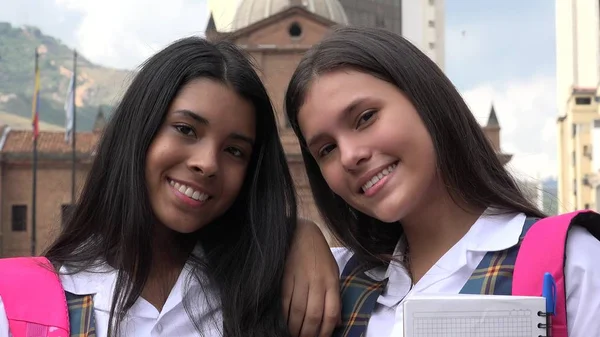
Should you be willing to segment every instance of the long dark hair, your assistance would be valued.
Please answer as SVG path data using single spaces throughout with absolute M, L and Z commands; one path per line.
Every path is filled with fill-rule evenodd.
M 393 84 L 407 96 L 418 112 L 432 138 L 437 158 L 438 170 L 451 197 L 457 204 L 477 209 L 493 206 L 502 212 L 523 212 L 532 216 L 544 216 L 539 210 L 525 198 L 515 181 L 502 165 L 478 123 L 454 86 L 433 61 L 402 37 L 382 29 L 343 27 L 336 29 L 304 56 L 292 77 L 286 94 L 285 103 L 288 118 L 300 142 L 305 166 L 316 203 L 326 223 L 340 241 L 369 263 L 380 263 L 380 256 L 392 252 L 402 233 L 402 226 L 390 226 L 360 212 L 349 205 L 329 188 L 308 148 L 298 124 L 298 113 L 304 102 L 307 90 L 316 76 L 339 69 L 352 69 L 366 73 Z
M 45 255 L 56 266 L 66 266 L 79 271 L 106 263 L 119 270 L 111 310 L 109 332 L 115 336 L 122 318 L 140 296 L 153 265 L 153 229 L 156 222 L 150 203 L 144 176 L 147 151 L 163 121 L 170 104 L 184 85 L 197 78 L 207 78 L 225 83 L 254 105 L 256 116 L 256 139 L 252 157 L 241 192 L 232 206 L 224 215 L 196 233 L 188 235 L 179 234 L 179 239 L 200 241 L 204 250 L 203 258 L 193 257 L 193 274 L 199 279 L 209 278 L 218 293 L 223 316 L 223 335 L 230 337 L 253 336 L 288 336 L 280 300 L 284 261 L 296 227 L 296 203 L 294 187 L 277 130 L 274 111 L 266 90 L 247 57 L 230 42 L 211 43 L 201 38 L 192 37 L 177 41 L 147 60 L 133 80 L 109 122 L 98 145 L 95 159 L 71 218 Z M 207 324 L 195 313 L 193 304 L 200 299 L 184 295 L 184 307 L 200 333 Z

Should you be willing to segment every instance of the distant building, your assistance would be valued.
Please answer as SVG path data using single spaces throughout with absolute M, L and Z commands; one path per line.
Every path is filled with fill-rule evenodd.
M 208 3 L 215 29 L 221 32 L 231 32 L 240 28 L 240 21 L 244 24 L 255 20 L 257 12 L 262 19 L 269 13 L 275 13 L 281 11 L 289 6 L 304 6 L 310 11 L 321 15 L 323 10 L 337 11 L 340 4 L 348 20 L 331 19 L 338 23 L 346 22 L 351 25 L 383 28 L 405 37 L 422 50 L 443 69 L 445 65 L 445 0 L 342 0 L 331 2 L 316 0 L 299 0 L 295 1 L 267 0 L 254 1 L 230 0 L 209 0 Z
M 553 179 L 548 179 L 542 182 L 542 191 L 543 189 L 542 197 L 542 208 L 543 212 L 549 215 L 557 215 L 559 211 L 559 205 L 558 207 L 559 202 L 558 198 L 557 181 Z
M 349 23 L 352 25 L 383 28 L 405 37 L 422 50 L 443 69 L 445 65 L 445 0 L 368 0 L 339 0 L 347 14 Z
M 496 152 L 502 164 L 505 165 L 512 159 L 512 155 L 504 153 L 501 150 L 500 133 L 501 129 L 500 124 L 494 107 L 492 104 L 490 111 L 487 123 L 486 125 L 482 127 L 483 130 L 491 144 L 493 148 Z
M 32 163 L 33 139 L 31 130 L 13 130 L 9 127 L 0 127 L 0 257 L 29 255 L 31 251 L 30 243 L 32 220 L 32 187 L 33 167 Z M 68 213 L 71 204 L 72 146 L 66 143 L 64 132 L 48 131 L 41 131 L 38 140 L 38 158 L 36 211 L 37 253 L 41 253 L 56 235 L 64 218 Z M 94 155 L 94 150 L 104 126 L 104 118 L 100 111 L 94 131 L 77 133 L 76 191 L 80 189 L 89 171 Z
M 548 215 L 558 215 L 558 204 L 559 202 L 557 197 L 556 182 L 551 180 L 547 180 L 543 181 L 539 180 L 518 180 L 518 184 L 521 190 L 525 195 L 528 200 L 544 213 Z
M 557 122 L 558 144 L 558 185 L 559 211 L 563 212 L 584 209 L 600 210 L 600 94 L 598 86 L 600 79 L 600 27 L 599 2 L 595 0 L 556 0 L 556 65 L 557 103 L 559 114 Z

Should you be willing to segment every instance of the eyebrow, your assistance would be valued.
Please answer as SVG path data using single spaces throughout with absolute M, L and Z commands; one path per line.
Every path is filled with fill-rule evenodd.
M 185 109 L 180 109 L 182 110 L 178 110 L 174 111 L 174 114 L 181 114 L 193 119 L 199 123 L 203 124 L 204 125 L 209 125 L 209 121 L 205 118 L 199 114 L 189 110 Z
M 354 99 L 350 104 L 343 109 L 343 113 L 338 117 L 338 120 L 346 118 L 346 117 L 354 112 L 358 106 L 362 104 L 363 102 L 367 100 L 367 98 L 365 97 L 361 97 Z M 320 133 L 312 137 L 307 141 L 307 145 L 309 148 L 312 146 L 325 136 L 325 134 L 324 133 Z
M 174 111 L 174 114 L 181 114 L 193 119 L 199 123 L 206 126 L 210 125 L 210 121 L 199 114 L 190 110 L 184 109 Z M 248 136 L 238 133 L 234 132 L 229 135 L 230 138 L 246 142 L 251 146 L 254 146 L 254 139 Z
M 254 140 L 251 138 L 247 136 L 237 133 L 232 133 L 230 134 L 230 138 L 231 138 L 239 140 L 246 142 L 251 146 L 253 147 L 254 145 Z

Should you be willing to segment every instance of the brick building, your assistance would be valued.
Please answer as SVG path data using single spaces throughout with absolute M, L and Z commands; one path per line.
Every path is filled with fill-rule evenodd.
M 244 0 L 240 7 L 244 16 L 238 13 L 236 31 L 225 33 L 216 32 L 213 20 L 209 20 L 206 37 L 214 39 L 226 36 L 234 41 L 253 56 L 274 104 L 278 117 L 281 136 L 298 192 L 301 216 L 320 222 L 305 173 L 299 147 L 295 136 L 287 124 L 283 109 L 283 96 L 290 77 L 304 52 L 323 37 L 334 24 L 347 24 L 345 13 L 337 0 L 315 0 L 307 2 L 311 6 L 299 4 L 300 0 L 273 0 L 269 2 L 276 12 L 265 12 L 263 7 L 253 5 L 255 1 L 260 4 L 259 0 Z M 28 255 L 30 251 L 32 187 L 32 131 L 14 130 L 0 126 L 0 256 Z M 59 228 L 62 216 L 71 201 L 71 146 L 64 141 L 64 132 L 41 132 L 38 142 L 37 228 L 37 252 L 44 250 Z M 77 134 L 77 189 L 81 187 L 93 159 L 93 153 L 104 123 L 103 117 L 100 113 L 93 132 L 81 132 Z M 493 107 L 488 123 L 484 130 L 504 164 L 510 160 L 510 156 L 500 152 L 500 127 Z M 276 7 L 277 1 L 285 3 Z
M 0 128 L 0 256 L 29 255 L 31 251 L 32 199 L 33 163 L 32 159 L 33 143 L 32 130 L 12 130 L 8 127 Z M 72 157 L 72 146 L 65 142 L 64 132 L 41 131 L 38 140 L 38 157 L 36 209 L 36 252 L 39 253 L 44 250 L 55 235 L 60 226 L 64 213 L 68 212 L 71 201 Z M 99 138 L 102 128 L 98 127 L 92 132 L 77 132 L 76 191 L 81 187 L 90 168 L 95 146 Z

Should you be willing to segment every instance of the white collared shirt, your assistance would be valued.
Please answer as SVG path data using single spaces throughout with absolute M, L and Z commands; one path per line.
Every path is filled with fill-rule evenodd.
M 121 324 L 120 335 L 124 337 L 165 337 L 170 336 L 185 337 L 198 336 L 197 330 L 183 307 L 183 296 L 193 296 L 194 303 L 193 310 L 194 314 L 201 318 L 203 336 L 212 337 L 222 337 L 222 318 L 217 301 L 218 301 L 208 284 L 200 283 L 191 276 L 187 264 L 179 276 L 164 305 L 160 312 L 151 304 L 140 296 L 128 312 L 128 316 Z M 118 271 L 105 266 L 104 270 L 92 270 L 71 275 L 60 274 L 61 283 L 66 291 L 79 295 L 93 294 L 96 333 L 97 337 L 106 337 L 114 287 Z M 0 337 L 9 337 L 9 329 L 3 304 L 0 297 Z M 207 300 L 211 301 L 209 306 Z M 60 271 L 65 272 L 65 268 Z M 216 310 L 211 310 L 216 306 Z
M 371 277 L 378 280 L 389 279 L 386 287 L 378 299 L 368 325 L 365 337 L 403 337 L 403 315 L 402 304 L 405 299 L 417 294 L 458 294 L 471 276 L 487 252 L 505 250 L 517 244 L 526 218 L 525 214 L 499 215 L 484 215 L 479 218 L 462 239 L 457 242 L 414 286 L 409 275 L 403 266 L 393 262 L 387 269 L 373 269 L 368 272 Z M 583 337 L 600 336 L 600 270 L 600 242 L 585 229 L 576 226 L 570 230 L 566 246 L 565 281 L 566 282 L 567 320 L 569 337 Z M 345 248 L 331 248 L 341 273 L 353 253 Z M 396 248 L 395 256 L 404 250 L 401 242 Z

